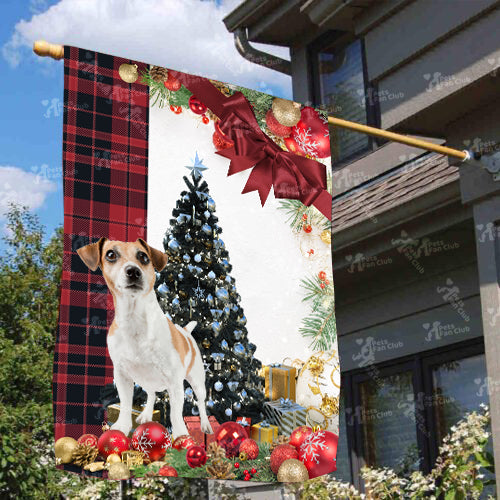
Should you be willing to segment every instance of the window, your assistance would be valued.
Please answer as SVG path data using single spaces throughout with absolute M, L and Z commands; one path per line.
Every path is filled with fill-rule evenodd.
M 483 403 L 488 404 L 488 393 L 484 349 L 482 338 L 441 349 L 437 349 L 394 361 L 343 374 L 341 407 L 339 416 L 340 438 L 337 460 L 337 472 L 333 474 L 339 480 L 352 482 L 356 487 L 360 488 L 359 471 L 364 465 L 393 468 L 398 474 L 407 475 L 418 468 L 425 473 L 429 472 L 435 462 L 442 439 L 463 416 Z
M 363 44 L 361 40 L 350 40 L 334 32 L 323 37 L 310 47 L 310 51 L 313 76 L 313 97 L 316 105 L 324 107 L 329 110 L 329 114 L 344 119 L 364 124 L 375 125 L 376 109 L 374 105 L 373 92 L 367 89 Z M 333 164 L 355 158 L 375 146 L 375 140 L 369 136 L 337 127 L 330 127 L 330 135 Z

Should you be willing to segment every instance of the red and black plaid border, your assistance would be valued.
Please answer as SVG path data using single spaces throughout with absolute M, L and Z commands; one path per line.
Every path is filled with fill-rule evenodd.
M 119 76 L 118 69 L 122 63 L 137 64 L 139 71 L 145 68 L 143 64 L 91 51 L 65 46 L 64 78 L 65 82 L 64 99 L 63 171 L 64 179 L 64 251 L 58 333 L 55 351 L 53 384 L 55 437 L 70 436 L 77 438 L 84 433 L 100 434 L 104 413 L 100 400 L 100 392 L 103 386 L 112 381 L 112 365 L 106 348 L 106 331 L 112 320 L 112 301 L 100 271 L 90 272 L 76 253 L 77 249 L 102 237 L 133 242 L 139 237 L 146 238 L 149 94 L 148 87 L 139 83 L 127 84 Z

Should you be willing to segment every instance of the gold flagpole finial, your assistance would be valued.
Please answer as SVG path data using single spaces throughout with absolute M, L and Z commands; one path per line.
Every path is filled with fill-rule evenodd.
M 39 56 L 43 57 L 47 56 L 57 60 L 63 59 L 64 55 L 64 46 L 57 44 L 51 44 L 44 40 L 36 40 L 33 45 L 33 51 Z

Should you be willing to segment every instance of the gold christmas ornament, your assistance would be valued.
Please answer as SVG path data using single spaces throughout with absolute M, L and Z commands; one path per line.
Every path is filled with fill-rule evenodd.
M 277 475 L 278 482 L 301 482 L 305 481 L 309 479 L 309 475 L 306 467 L 300 460 L 296 459 L 288 459 L 283 462 L 279 468 Z
M 331 245 L 331 231 L 329 230 L 323 230 L 320 236 L 321 240 L 327 245 Z
M 285 99 L 279 98 L 274 98 L 272 105 L 272 111 L 274 116 L 279 123 L 285 126 L 292 127 L 297 124 L 301 117 L 300 104 Z
M 99 453 L 98 449 L 93 446 L 82 444 L 78 444 L 73 453 L 73 463 L 78 466 L 83 467 L 93 462 Z
M 136 64 L 129 64 L 125 63 L 120 65 L 119 70 L 119 74 L 123 81 L 127 83 L 133 83 L 137 80 L 139 75 L 138 68 Z
M 339 397 L 332 397 L 324 394 L 322 398 L 322 402 L 320 406 L 320 410 L 322 414 L 329 418 L 333 415 L 339 414 Z
M 129 450 L 122 452 L 122 461 L 130 468 L 137 466 L 142 465 L 144 460 L 144 455 L 142 452 L 134 450 Z M 161 464 L 160 467 L 166 464 L 166 462 L 162 462 L 158 461 L 159 462 L 152 462 L 155 464 Z
M 55 446 L 55 450 L 56 464 L 67 464 L 72 462 L 73 458 L 73 454 L 75 450 L 78 445 L 77 441 L 73 438 L 69 437 L 62 437 L 56 441 Z
M 236 475 L 232 472 L 233 468 L 232 463 L 226 461 L 220 460 L 216 460 L 206 467 L 206 469 L 211 479 L 234 479 Z
M 323 373 L 324 369 L 324 361 L 320 358 L 315 356 L 311 356 L 308 361 L 307 360 L 306 366 L 313 375 L 318 377 L 319 376 Z
M 108 474 L 108 478 L 112 480 L 124 480 L 130 478 L 130 471 L 128 467 L 125 463 L 121 462 L 113 463 L 109 466 Z
M 246 461 L 248 458 L 248 456 L 246 452 L 243 451 L 239 453 L 239 457 L 238 457 L 240 461 Z
M 151 78 L 156 82 L 162 82 L 166 80 L 168 76 L 168 72 L 167 69 L 159 66 L 152 66 L 149 73 Z
M 101 461 L 99 462 L 94 462 L 89 464 L 84 467 L 84 469 L 89 471 L 91 472 L 95 472 L 104 470 L 105 466 L 105 462 Z
M 118 463 L 122 462 L 122 461 L 119 455 L 115 453 L 112 454 L 111 454 L 106 458 L 106 462 L 107 466 L 109 466 L 114 463 Z

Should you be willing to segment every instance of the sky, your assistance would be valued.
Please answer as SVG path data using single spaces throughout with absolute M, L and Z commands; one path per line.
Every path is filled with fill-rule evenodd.
M 39 38 L 50 42 L 76 46 L 185 71 L 267 92 L 280 97 L 291 98 L 291 80 L 287 76 L 251 63 L 243 59 L 235 49 L 232 35 L 225 29 L 222 18 L 239 4 L 241 0 L 61 0 L 57 1 L 35 0 L 3 0 L 0 7 L 1 18 L 0 31 L 0 101 L 3 113 L 0 123 L 0 226 L 5 230 L 5 211 L 10 201 L 26 205 L 38 215 L 50 235 L 63 221 L 62 170 L 62 148 L 63 62 L 39 57 L 32 53 L 33 42 Z M 257 46 L 262 49 L 289 59 L 288 48 Z

